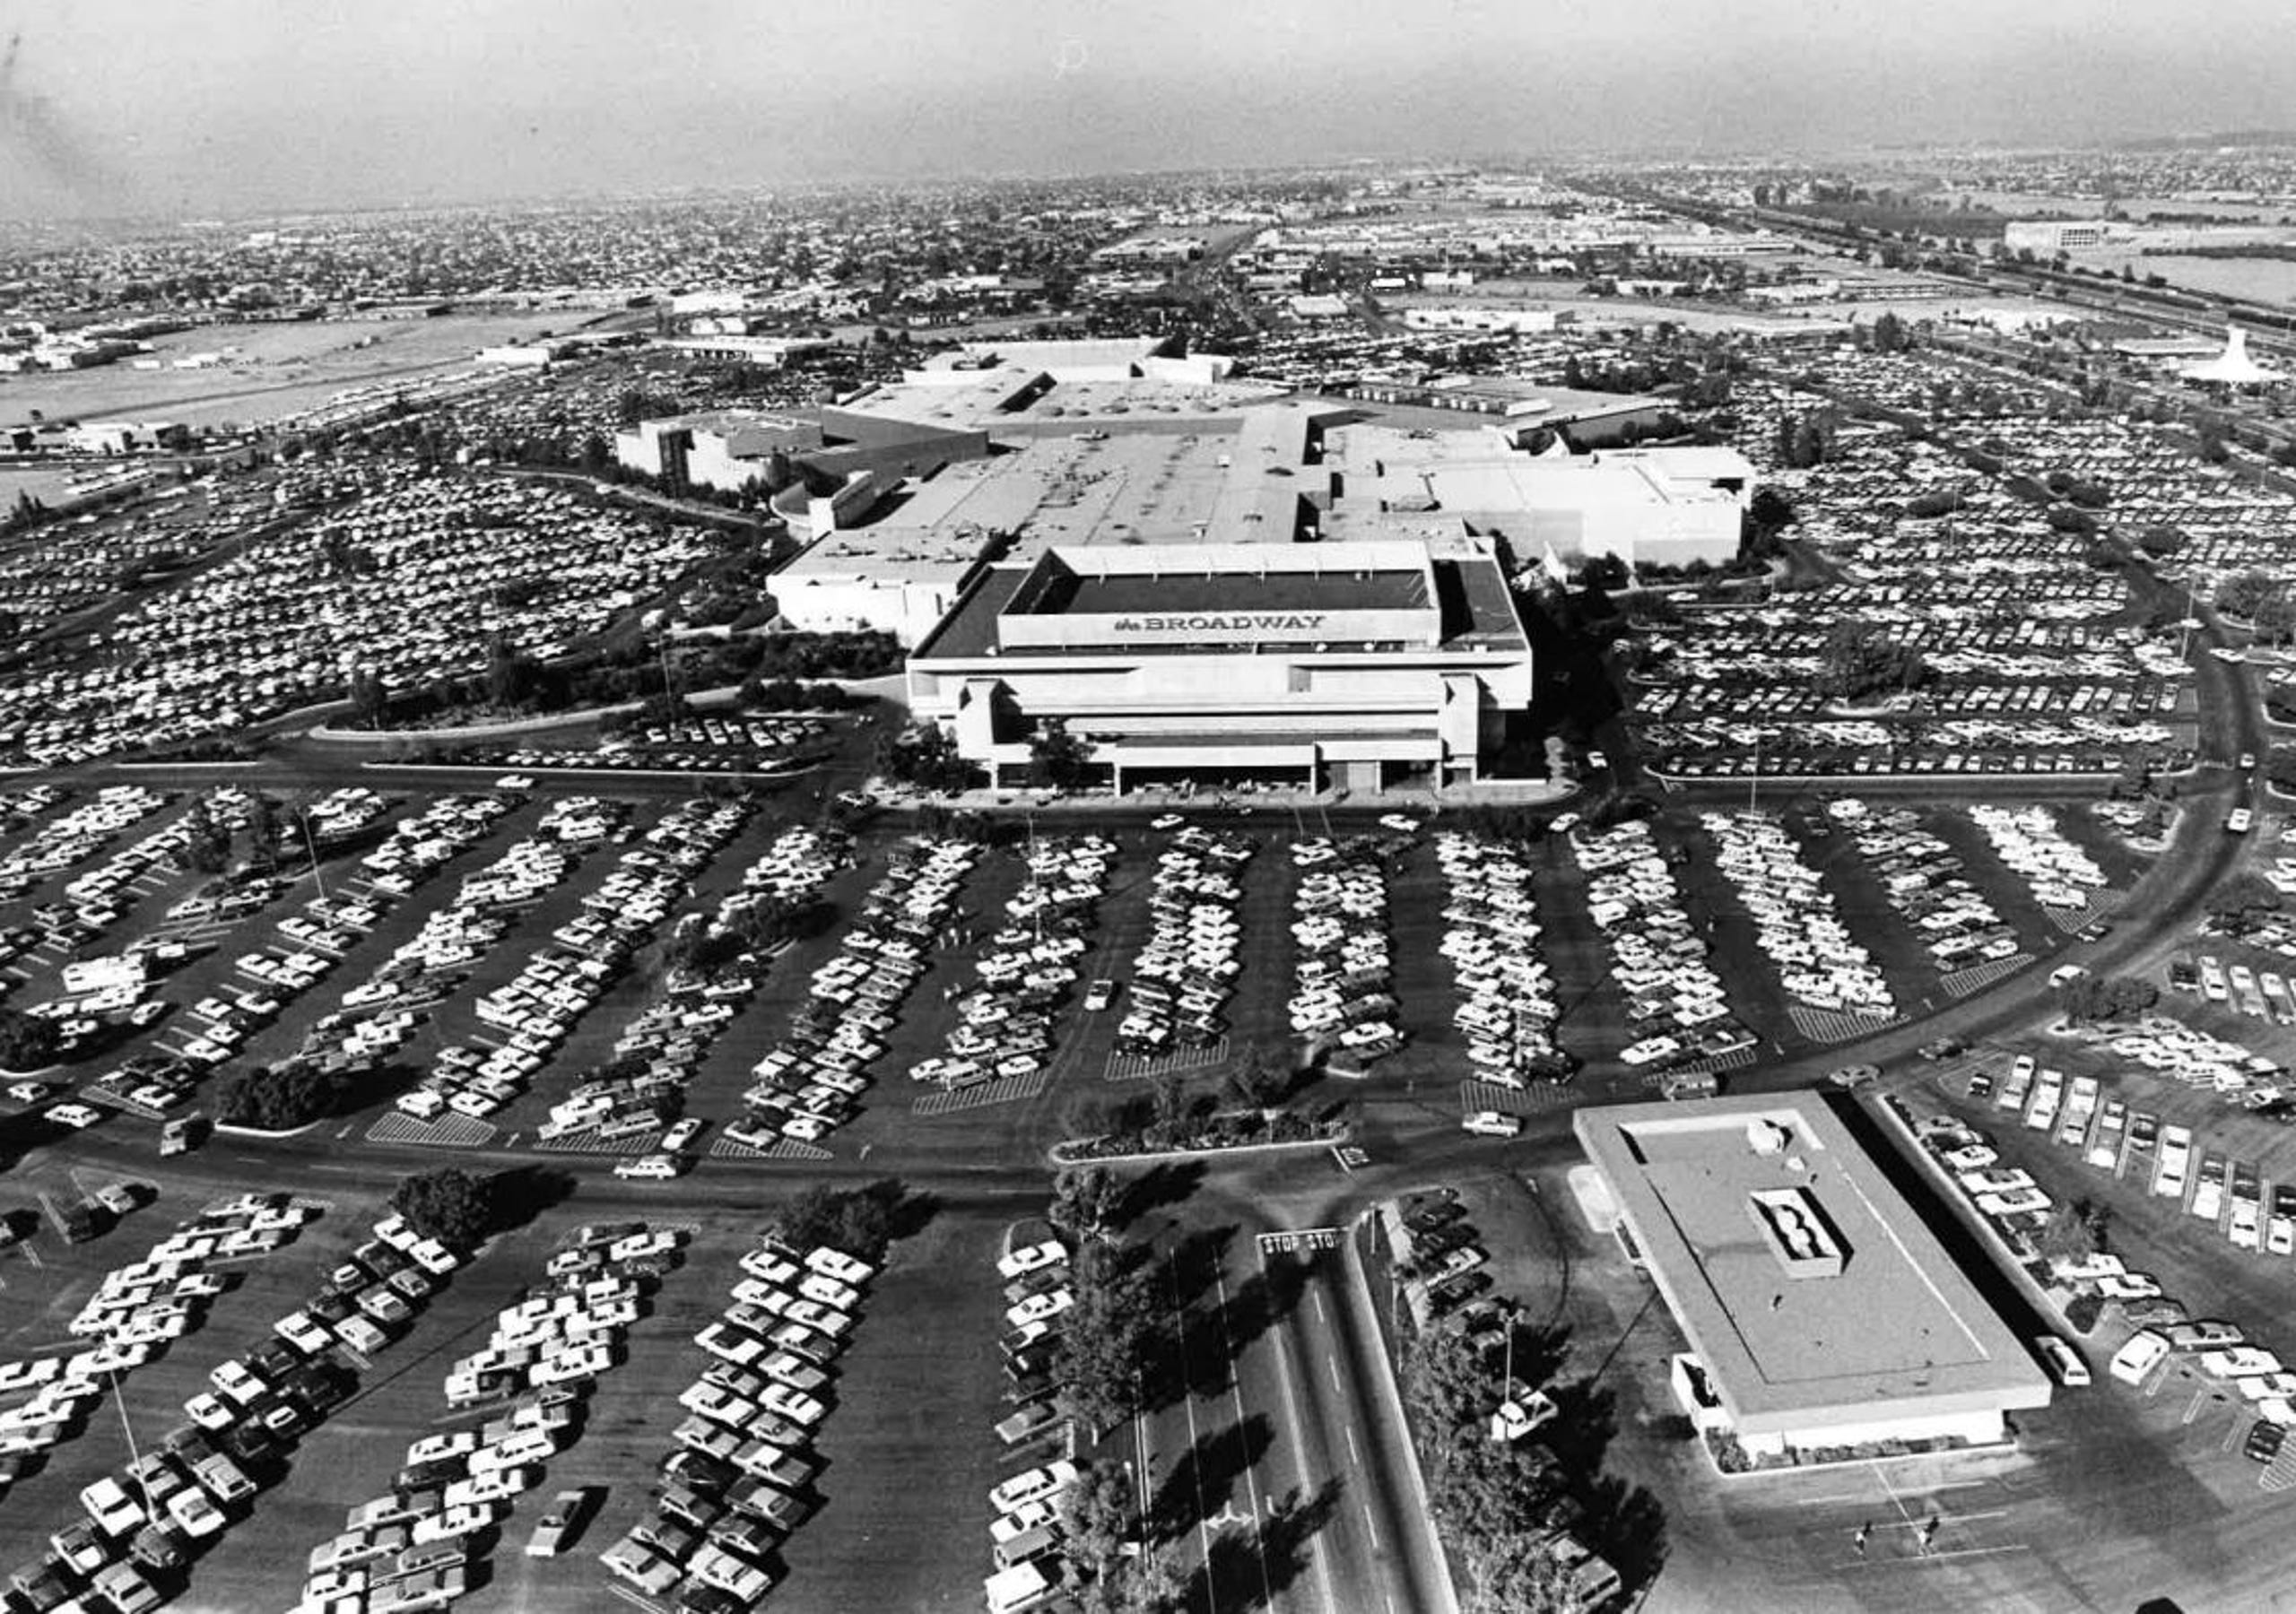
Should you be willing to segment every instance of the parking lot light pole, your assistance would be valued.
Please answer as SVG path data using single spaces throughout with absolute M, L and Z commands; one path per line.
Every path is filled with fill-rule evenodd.
M 307 811 L 299 810 L 296 814 L 296 819 L 305 842 L 318 897 L 324 903 L 327 898 L 320 862 L 317 854 L 315 842 L 309 829 Z

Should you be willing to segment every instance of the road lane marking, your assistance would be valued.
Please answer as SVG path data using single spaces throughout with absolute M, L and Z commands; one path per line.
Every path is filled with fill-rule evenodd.
M 1231 1399 L 1237 1417 L 1237 1437 L 1240 1446 L 1246 1442 L 1247 1414 L 1240 1393 L 1240 1363 L 1228 1317 L 1222 1265 L 1215 1264 L 1213 1272 L 1222 1341 L 1229 1366 Z M 1259 1558 L 1267 1607 L 1274 1608 L 1276 1601 L 1259 1521 L 1262 1505 L 1256 1480 L 1257 1462 L 1246 1463 L 1244 1477 L 1252 1508 L 1250 1522 L 1256 1552 Z
M 1352 1425 L 1344 1426 L 1352 1459 L 1360 1469 L 1363 1465 L 1357 1445 Z
M 1296 1466 L 1303 1489 L 1308 1486 L 1309 1472 L 1301 1430 L 1308 1419 L 1299 1401 L 1288 1360 L 1290 1338 L 1280 1332 L 1274 1341 L 1279 1377 L 1285 1402 L 1295 1413 L 1290 1431 Z M 1315 1562 L 1325 1614 L 1344 1614 L 1335 1595 L 1329 1560 L 1329 1549 L 1320 1531 L 1309 1537 L 1309 1548 Z
M 1191 1459 L 1200 1444 L 1194 1404 L 1196 1395 L 1185 1383 L 1187 1357 L 1184 1307 L 1179 1305 L 1178 1274 L 1175 1269 L 1171 1273 L 1176 1338 L 1183 1375 L 1183 1404 L 1189 1432 L 1189 1455 Z M 1210 1531 L 1199 1464 L 1191 1464 L 1191 1476 L 1196 1494 L 1199 1542 L 1206 1569 L 1206 1594 L 1209 1601 L 1213 1595 L 1209 1569 L 1212 1560 Z M 1211 1614 L 1218 1614 L 1216 1605 L 1211 1605 Z

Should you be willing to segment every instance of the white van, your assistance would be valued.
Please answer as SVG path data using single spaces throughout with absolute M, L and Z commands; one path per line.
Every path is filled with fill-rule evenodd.
M 1054 1593 L 1055 1585 L 1037 1562 L 1029 1560 L 1000 1570 L 985 1579 L 984 1591 L 988 1614 L 1017 1614 L 1047 1602 Z

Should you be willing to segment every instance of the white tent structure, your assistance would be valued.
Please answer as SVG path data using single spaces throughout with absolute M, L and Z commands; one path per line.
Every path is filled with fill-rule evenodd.
M 2226 349 L 2214 358 L 2187 367 L 2182 373 L 2187 380 L 2227 386 L 2257 386 L 2284 379 L 2286 372 L 2272 369 L 2257 363 L 2248 352 L 2245 332 L 2235 325 L 2228 328 Z

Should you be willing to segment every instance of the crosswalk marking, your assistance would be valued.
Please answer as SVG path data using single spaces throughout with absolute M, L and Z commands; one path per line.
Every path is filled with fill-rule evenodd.
M 921 1116 L 934 1116 L 1040 1097 L 1048 1086 L 1052 1076 L 1048 1064 L 1023 1076 L 1006 1078 L 959 1089 L 930 1093 L 919 1098 L 912 1106 L 912 1113 Z
M 1161 1075 L 1180 1073 L 1222 1063 L 1229 1057 L 1230 1040 L 1225 1036 L 1216 1041 L 1155 1057 L 1122 1054 L 1110 1054 L 1104 1074 L 1108 1080 L 1149 1080 Z
M 378 1117 L 366 1132 L 367 1140 L 381 1142 L 409 1142 L 448 1148 L 476 1148 L 491 1141 L 499 1131 L 492 1124 L 451 1112 L 429 1123 L 393 1109 Z
M 1831 1044 L 1849 1041 L 1904 1023 L 1902 1017 L 1881 1017 L 1818 1008 L 1803 1004 L 1790 1004 L 1787 1013 L 1797 1030 L 1814 1043 Z
M 1991 960 L 1942 977 L 1941 985 L 1949 994 L 1957 998 L 1965 997 L 2017 971 L 2032 961 L 2028 955 L 2021 952 L 2005 959 Z

